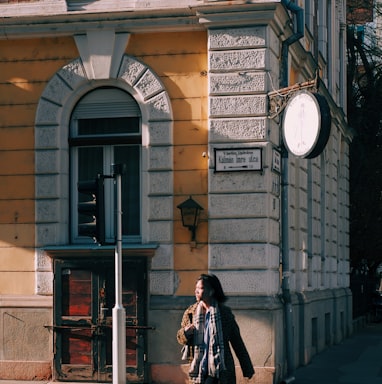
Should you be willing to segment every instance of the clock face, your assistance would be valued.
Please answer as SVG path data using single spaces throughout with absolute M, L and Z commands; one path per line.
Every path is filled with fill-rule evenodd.
M 322 96 L 305 91 L 299 91 L 289 100 L 285 110 L 282 128 L 284 143 L 290 153 L 298 157 L 309 158 L 315 157 L 322 151 L 326 144 L 330 133 L 330 112 L 326 101 Z

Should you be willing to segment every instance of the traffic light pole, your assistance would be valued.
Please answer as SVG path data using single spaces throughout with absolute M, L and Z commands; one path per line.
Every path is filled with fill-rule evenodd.
M 116 213 L 117 218 L 116 223 L 115 265 L 115 305 L 112 311 L 112 322 L 113 326 L 112 330 L 113 334 L 112 347 L 112 360 L 113 364 L 112 375 L 113 384 L 126 384 L 126 378 L 126 314 L 122 302 L 122 201 L 121 185 L 122 167 L 119 165 L 113 165 L 113 176 L 116 181 L 117 194 Z

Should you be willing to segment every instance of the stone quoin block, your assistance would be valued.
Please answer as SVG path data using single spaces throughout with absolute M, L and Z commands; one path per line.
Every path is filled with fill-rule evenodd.
M 210 72 L 220 72 L 238 70 L 242 71 L 247 70 L 261 69 L 265 69 L 266 59 L 266 49 L 254 49 L 252 50 L 226 51 L 211 51 L 209 54 L 209 68 Z
M 174 292 L 174 271 L 167 270 L 169 271 L 150 271 L 150 293 L 153 295 L 172 295 Z
M 279 268 L 279 247 L 270 244 L 258 243 L 253 243 L 251 244 L 211 244 L 209 247 L 209 267 L 213 269 L 270 269 Z
M 209 45 L 211 50 L 220 49 L 254 47 L 264 46 L 266 42 L 266 27 L 258 26 L 254 27 L 247 27 L 224 29 L 213 29 L 209 30 Z
M 170 172 L 161 171 L 157 172 L 153 172 L 148 172 L 149 178 L 149 191 L 150 195 L 168 195 L 172 193 L 172 173 Z
M 220 218 L 237 218 L 246 217 L 250 218 L 257 217 L 264 217 L 267 212 L 267 194 L 255 193 L 250 194 L 246 193 L 241 194 L 237 193 L 238 194 L 226 194 L 210 195 L 209 204 L 209 219 Z
M 210 119 L 210 143 L 214 142 L 219 143 L 219 142 L 256 141 L 265 140 L 266 136 L 266 129 L 267 123 L 266 118 L 262 117 L 257 118 L 246 118 L 230 119 L 226 118 L 214 119 Z
M 236 96 L 228 96 L 210 97 L 210 113 L 211 117 L 238 116 L 248 116 L 265 115 L 266 111 L 266 107 L 267 103 L 265 95 L 240 95 Z
M 267 294 L 276 294 L 279 290 L 279 272 L 277 269 L 268 271 L 261 270 L 257 271 L 227 271 L 217 272 L 216 274 L 222 282 L 226 295 L 249 295 L 255 293 L 258 295 Z
M 227 94 L 238 93 L 246 93 L 265 92 L 266 78 L 266 72 L 241 72 L 239 73 L 235 73 L 221 74 L 211 73 L 210 77 L 209 90 L 211 95 Z
M 149 203 L 150 204 L 149 215 L 150 215 L 149 220 L 171 220 L 173 215 L 173 208 L 172 206 L 173 202 L 172 197 L 166 197 L 160 196 L 162 197 L 151 197 Z
M 152 242 L 167 243 L 171 242 L 173 237 L 172 222 L 170 221 L 152 221 L 148 223 L 149 229 L 149 241 Z

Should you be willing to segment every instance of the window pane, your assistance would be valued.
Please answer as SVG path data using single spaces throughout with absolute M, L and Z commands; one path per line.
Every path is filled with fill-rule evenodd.
M 92 180 L 96 178 L 98 174 L 103 174 L 103 147 L 82 147 L 78 149 L 78 180 Z
M 130 241 L 138 241 L 141 234 L 140 189 L 141 116 L 139 106 L 132 97 L 123 91 L 114 89 L 106 89 L 102 88 L 88 94 L 78 103 L 72 114 L 70 144 L 72 148 L 72 168 L 77 174 L 74 182 L 72 191 L 78 198 L 73 199 L 74 204 L 84 201 L 87 196 L 78 195 L 76 188 L 77 181 L 94 180 L 98 174 L 110 175 L 111 171 L 111 164 L 125 164 L 128 170 L 122 177 L 122 233 L 125 239 L 128 235 Z M 105 182 L 105 192 L 106 236 L 109 241 L 113 241 L 115 234 L 115 199 L 113 181 L 107 178 Z M 72 206 L 73 224 L 80 223 L 87 218 L 77 214 L 77 206 Z M 78 238 L 77 230 L 73 229 L 73 241 L 84 241 Z
M 128 236 L 140 235 L 140 157 L 140 146 L 116 146 L 114 152 L 114 159 L 116 164 L 126 164 L 126 172 L 122 176 L 122 209 L 123 213 L 122 218 L 122 231 L 123 235 L 130 235 Z
M 101 135 L 126 134 L 139 133 L 139 117 L 123 117 L 119 118 L 108 118 L 86 119 L 80 119 L 78 122 L 78 136 L 89 135 Z
M 92 284 L 90 271 L 75 269 L 62 269 L 62 287 L 64 294 L 62 297 L 62 316 L 91 316 L 91 300 Z
M 102 147 L 83 147 L 78 149 L 78 181 L 92 180 L 96 179 L 98 174 L 102 174 L 103 166 L 103 151 Z M 85 223 L 89 221 L 89 217 L 86 215 L 78 214 L 78 223 L 81 224 Z M 78 193 L 78 202 L 89 201 L 89 195 Z

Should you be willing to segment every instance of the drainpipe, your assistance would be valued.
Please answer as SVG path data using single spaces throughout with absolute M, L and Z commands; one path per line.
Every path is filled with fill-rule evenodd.
M 288 86 L 288 56 L 289 46 L 296 42 L 304 36 L 304 10 L 300 7 L 290 0 L 282 0 L 281 2 L 285 7 L 296 15 L 296 32 L 285 40 L 282 44 L 281 60 L 280 77 L 281 84 L 281 88 L 284 88 Z
M 289 248 L 288 191 L 288 152 L 281 140 L 282 156 L 281 195 L 281 201 L 282 207 L 281 216 L 281 232 L 282 254 L 282 293 L 284 308 L 285 330 L 286 350 L 287 376 L 281 382 L 281 384 L 287 384 L 292 383 L 295 379 L 294 375 L 295 367 L 293 333 L 293 310 L 290 289 L 290 271 Z M 280 75 L 280 84 L 281 88 L 285 88 L 289 85 L 288 72 L 288 58 L 289 46 L 297 41 L 304 36 L 304 10 L 290 0 L 282 0 L 281 3 L 290 11 L 296 15 L 296 32 L 285 40 L 282 44 Z

